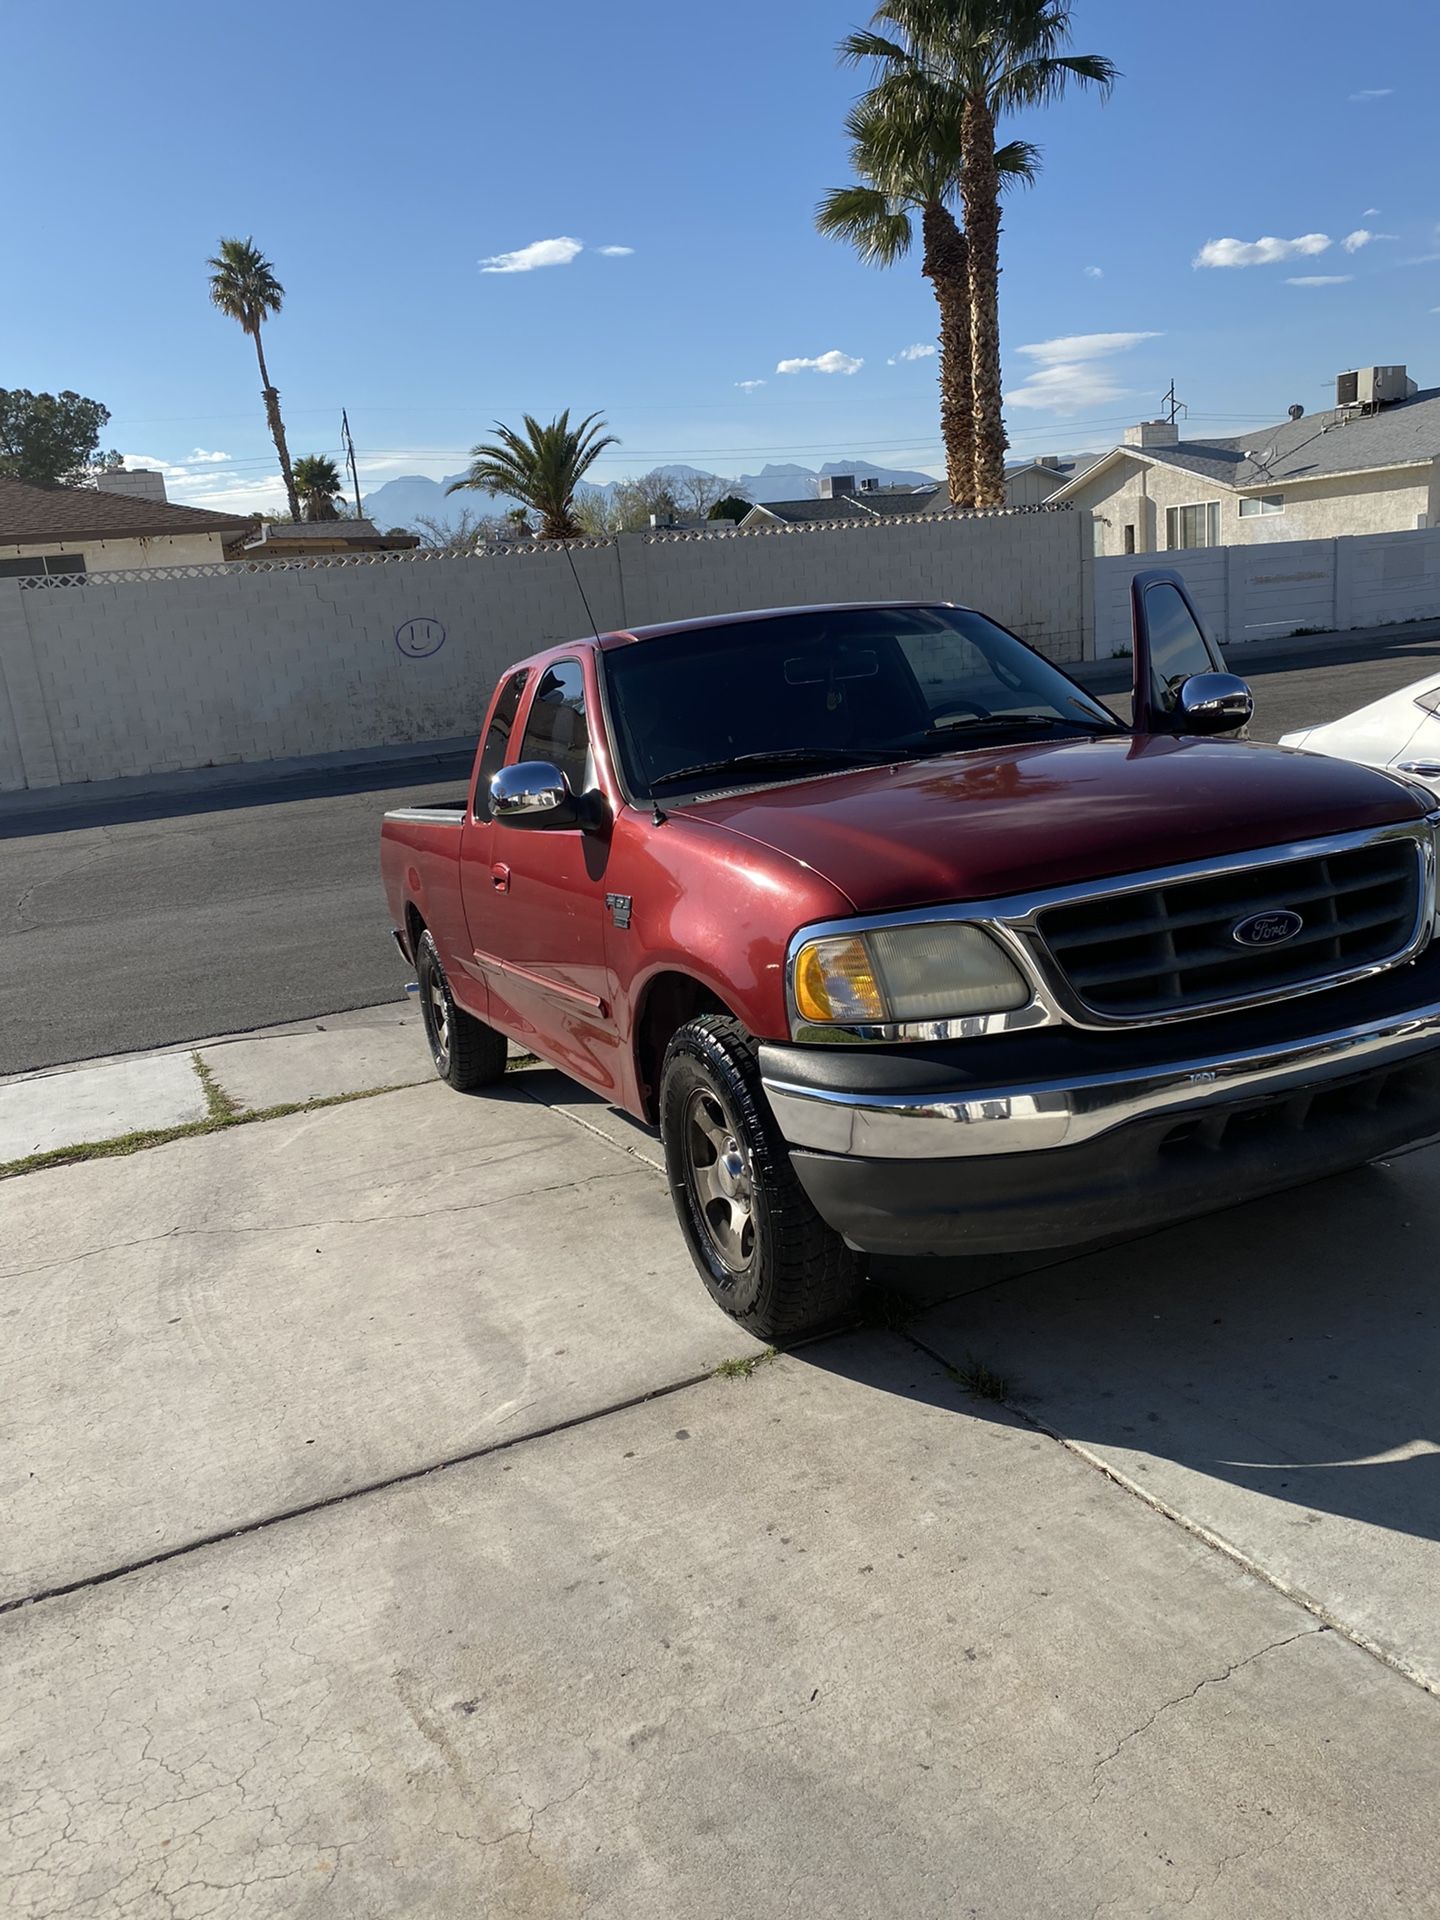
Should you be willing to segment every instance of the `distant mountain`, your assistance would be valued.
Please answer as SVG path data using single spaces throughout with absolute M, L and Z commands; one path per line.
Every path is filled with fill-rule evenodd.
M 449 476 L 440 481 L 418 475 L 403 475 L 386 482 L 372 493 L 362 496 L 365 513 L 382 531 L 401 526 L 413 530 L 418 517 L 431 517 L 450 526 L 456 525 L 463 507 L 468 505 L 473 512 L 478 505 L 484 513 L 503 513 L 513 502 L 489 502 L 484 496 L 470 495 L 446 496 L 445 486 L 464 475 Z
M 421 515 L 454 527 L 465 507 L 488 518 L 502 515 L 517 503 L 507 498 L 473 493 L 447 495 L 444 488 L 460 475 L 438 481 L 419 475 L 401 475 L 363 497 L 365 512 L 380 528 L 413 527 Z M 873 479 L 881 486 L 931 486 L 935 476 L 915 470 L 892 470 L 858 459 L 826 462 L 819 470 L 793 464 L 768 464 L 757 474 L 739 476 L 737 489 L 759 504 L 816 496 L 821 476 L 852 473 L 857 481 Z M 682 464 L 670 464 L 661 470 L 676 480 L 707 471 Z M 609 497 L 620 482 L 600 484 L 582 483 L 581 493 L 594 492 Z
M 741 475 L 739 484 L 748 497 L 760 504 L 813 497 L 818 494 L 820 477 L 842 474 L 853 475 L 858 485 L 861 480 L 874 479 L 878 485 L 928 487 L 934 484 L 936 476 L 916 470 L 899 470 L 882 467 L 861 459 L 829 461 L 817 470 L 794 464 L 767 464 L 757 475 Z

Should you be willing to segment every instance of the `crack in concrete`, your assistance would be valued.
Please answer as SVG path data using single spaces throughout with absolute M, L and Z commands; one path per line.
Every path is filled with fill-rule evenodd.
M 1220 1673 L 1204 1676 L 1189 1690 L 1161 1703 L 1145 1720 L 1122 1736 L 1111 1750 L 1096 1761 L 1092 1769 L 1092 1806 L 1103 1793 L 1105 1783 L 1098 1778 L 1102 1769 L 1110 1765 L 1127 1746 L 1146 1732 L 1164 1715 L 1192 1701 L 1208 1686 L 1224 1684 L 1236 1673 L 1264 1657 L 1306 1638 L 1312 1638 L 1330 1631 L 1326 1625 L 1322 1624 L 1306 1628 L 1268 1644 L 1228 1666 Z

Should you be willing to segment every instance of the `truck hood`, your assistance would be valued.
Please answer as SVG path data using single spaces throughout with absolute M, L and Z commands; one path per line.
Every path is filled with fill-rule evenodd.
M 856 771 L 688 803 L 682 810 L 800 861 L 849 897 L 858 912 L 886 911 L 956 900 L 983 899 L 1416 819 L 1424 813 L 1419 799 L 1400 783 L 1358 764 L 1246 742 L 1125 736 L 1104 736 L 975 751 Z

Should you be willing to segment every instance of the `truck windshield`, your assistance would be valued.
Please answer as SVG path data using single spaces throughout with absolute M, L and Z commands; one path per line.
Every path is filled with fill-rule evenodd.
M 618 750 L 631 794 L 646 798 L 808 775 L 814 771 L 922 757 L 1014 741 L 1122 731 L 1116 719 L 1065 675 L 982 615 L 964 609 L 879 607 L 797 613 L 664 636 L 605 651 L 603 667 Z

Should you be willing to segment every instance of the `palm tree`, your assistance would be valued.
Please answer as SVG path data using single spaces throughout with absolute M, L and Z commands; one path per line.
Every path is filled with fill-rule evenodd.
M 336 497 L 342 493 L 341 479 L 335 462 L 327 456 L 314 454 L 295 461 L 293 472 L 294 485 L 303 500 L 305 518 L 309 521 L 332 521 L 339 518 L 335 504 Z
M 921 271 L 931 282 L 939 310 L 939 385 L 950 504 L 970 507 L 975 501 L 970 299 L 968 243 L 952 209 L 959 200 L 964 111 L 951 90 L 936 83 L 913 62 L 890 69 L 880 84 L 857 103 L 845 121 L 858 183 L 829 192 L 816 210 L 819 231 L 851 243 L 864 261 L 880 266 L 894 265 L 912 246 L 915 214 L 920 216 L 923 249 Z M 1038 150 L 1026 142 L 1012 142 L 996 154 L 996 166 L 1003 183 L 1032 182 L 1038 166 Z
M 472 447 L 470 473 L 448 486 L 447 494 L 466 489 L 509 495 L 541 517 L 540 538 L 555 540 L 575 539 L 584 535 L 575 513 L 575 488 L 600 454 L 620 441 L 604 431 L 606 423 L 594 412 L 571 429 L 568 408 L 546 426 L 526 414 L 523 433 L 496 422 L 497 441 Z
M 221 238 L 218 253 L 206 262 L 211 269 L 210 292 L 213 304 L 253 338 L 258 359 L 268 424 L 277 450 L 292 520 L 300 520 L 300 508 L 280 411 L 278 391 L 271 385 L 260 332 L 264 320 L 280 312 L 285 294 L 270 264 L 254 245 L 253 239 Z
M 872 31 L 851 34 L 842 45 L 842 55 L 851 61 L 876 60 L 881 69 L 880 93 L 892 78 L 902 90 L 915 70 L 951 92 L 963 112 L 959 181 L 967 241 L 971 315 L 976 499 L 980 506 L 1003 505 L 1005 448 L 998 318 L 1000 176 L 996 166 L 995 130 L 1001 114 L 1058 100 L 1071 81 L 1109 93 L 1119 72 L 1106 56 L 1067 54 L 1071 28 L 1071 0 L 881 0 L 872 17 Z

